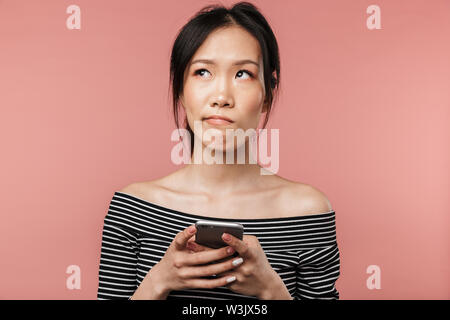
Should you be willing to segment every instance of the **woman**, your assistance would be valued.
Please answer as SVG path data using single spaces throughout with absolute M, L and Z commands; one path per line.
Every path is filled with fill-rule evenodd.
M 171 79 L 175 120 L 178 128 L 178 110 L 180 102 L 186 114 L 186 126 L 193 152 L 208 150 L 213 154 L 222 151 L 245 152 L 245 164 L 189 164 L 174 173 L 154 181 L 133 183 L 115 193 L 104 221 L 99 277 L 98 299 L 165 299 L 188 298 L 217 299 L 339 299 L 339 294 L 334 285 L 340 274 L 339 253 L 336 240 L 335 217 L 329 201 L 324 194 L 312 186 L 284 179 L 274 174 L 261 174 L 261 166 L 250 162 L 249 139 L 234 148 L 234 139 L 225 139 L 212 147 L 193 129 L 195 121 L 203 129 L 225 134 L 225 129 L 257 129 L 261 114 L 265 113 L 265 127 L 271 109 L 274 95 L 279 86 L 280 68 L 277 42 L 268 23 L 253 4 L 242 2 L 229 9 L 219 6 L 206 6 L 182 28 L 174 44 L 171 59 Z M 226 234 L 222 236 L 227 247 L 216 249 L 208 248 L 195 243 L 195 222 L 200 219 L 240 222 L 246 231 L 242 240 Z M 232 121 L 205 120 L 214 115 L 225 117 Z

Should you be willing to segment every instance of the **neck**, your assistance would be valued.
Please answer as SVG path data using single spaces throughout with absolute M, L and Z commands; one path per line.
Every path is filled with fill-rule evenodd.
M 195 141 L 190 163 L 184 169 L 184 177 L 189 183 L 193 190 L 208 194 L 212 196 L 217 195 L 221 197 L 235 193 L 244 192 L 255 188 L 263 177 L 261 173 L 262 168 L 253 157 L 249 151 L 249 143 L 247 138 L 245 143 L 227 152 L 233 154 L 232 163 L 226 164 L 226 149 L 223 149 L 222 154 L 220 154 L 220 149 L 209 149 L 199 141 Z M 245 160 L 238 163 L 238 159 L 237 155 L 241 153 L 245 155 Z M 211 159 L 211 164 L 208 163 L 207 157 Z M 219 158 L 222 159 L 221 163 L 217 163 Z

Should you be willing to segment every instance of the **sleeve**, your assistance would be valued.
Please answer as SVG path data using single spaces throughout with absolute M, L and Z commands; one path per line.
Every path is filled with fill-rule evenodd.
M 294 300 L 311 299 L 316 299 L 339 300 L 339 293 L 335 287 L 335 283 L 340 275 L 340 255 L 337 243 L 334 244 L 330 246 L 305 250 L 299 253 L 300 262 L 297 268 L 297 289 L 294 296 Z
M 111 214 L 105 216 L 102 235 L 101 252 L 99 267 L 99 272 L 97 300 L 122 299 L 129 300 L 137 288 L 137 270 L 138 250 L 136 234 L 129 229 L 111 219 Z

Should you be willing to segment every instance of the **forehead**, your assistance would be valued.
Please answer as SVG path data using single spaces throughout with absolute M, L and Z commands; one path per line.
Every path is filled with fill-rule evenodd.
M 211 32 L 193 56 L 191 61 L 195 59 L 209 59 L 216 60 L 220 63 L 230 63 L 235 60 L 249 59 L 262 64 L 262 58 L 260 46 L 257 39 L 242 27 L 233 26 L 231 27 L 221 28 Z

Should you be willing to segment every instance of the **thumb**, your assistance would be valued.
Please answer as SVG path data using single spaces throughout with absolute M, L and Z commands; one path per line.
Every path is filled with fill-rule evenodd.
M 196 233 L 196 230 L 195 225 L 192 225 L 182 231 L 179 232 L 175 237 L 174 241 L 176 249 L 181 250 L 185 248 L 189 239 Z

